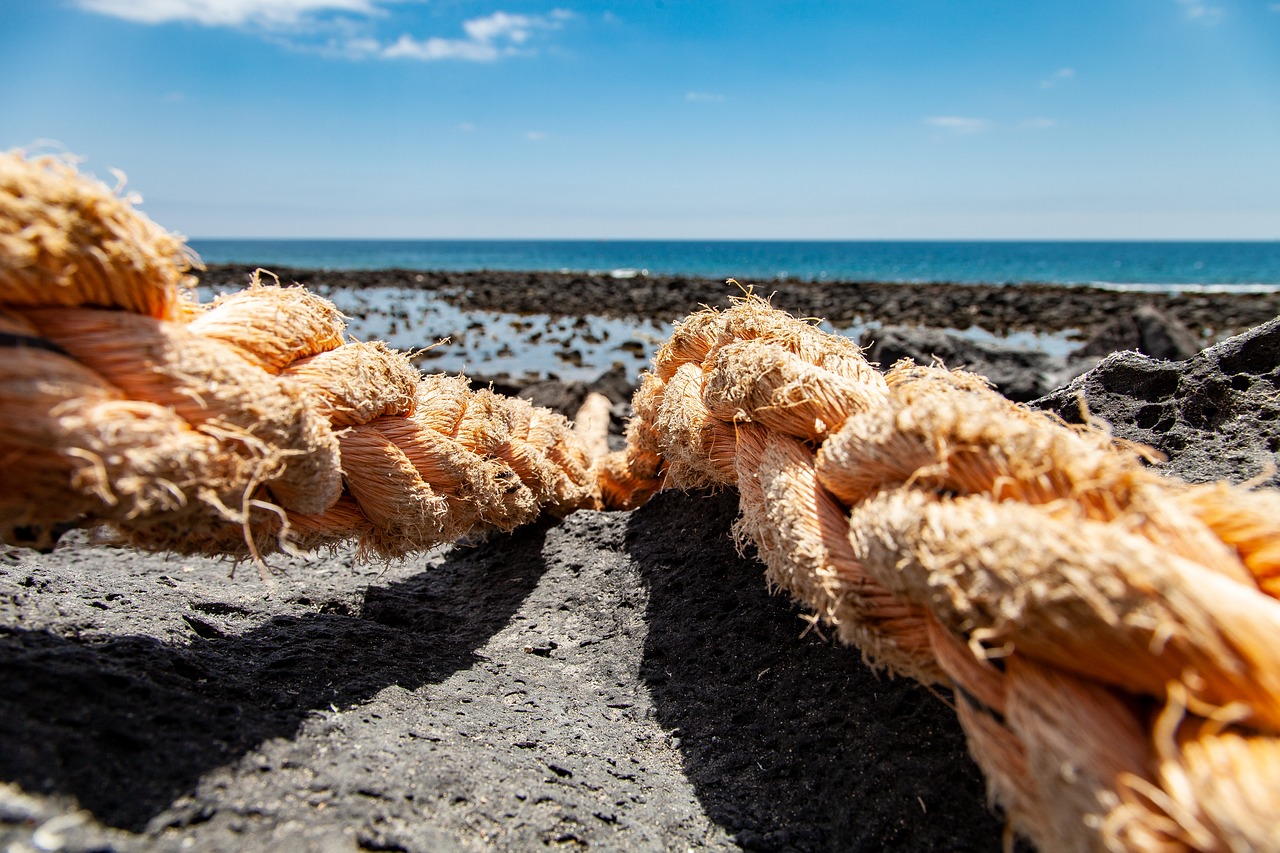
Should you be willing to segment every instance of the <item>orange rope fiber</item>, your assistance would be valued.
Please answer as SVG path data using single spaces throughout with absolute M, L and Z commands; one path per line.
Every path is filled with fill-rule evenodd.
M 1280 496 L 1224 485 L 1192 486 L 1161 478 L 1097 428 L 1074 428 L 1006 401 L 977 376 L 901 363 L 882 376 L 851 343 L 747 297 L 725 312 L 702 310 L 679 324 L 635 395 L 626 451 L 598 458 L 563 417 L 486 391 L 472 392 L 460 376 L 419 376 L 405 358 L 380 344 L 347 342 L 335 306 L 300 289 L 260 285 L 203 306 L 194 299 L 188 250 L 107 188 L 59 161 L 0 154 L 0 347 L 10 350 L 0 362 L 0 537 L 11 543 L 47 545 L 67 526 L 111 526 L 135 546 L 186 552 L 256 554 L 275 548 L 309 549 L 355 537 L 367 555 L 396 556 L 479 531 L 510 529 L 544 512 L 639 506 L 660 488 L 734 487 L 741 498 L 737 537 L 758 551 L 772 583 L 786 589 L 875 664 L 953 690 L 970 747 L 1013 828 L 1047 850 L 1280 850 Z
M 977 376 L 902 362 L 882 376 L 865 361 L 857 347 L 747 296 L 726 311 L 703 310 L 678 325 L 636 393 L 627 449 L 600 461 L 602 492 L 609 507 L 637 506 L 660 488 L 737 487 L 743 512 L 735 530 L 764 560 L 771 583 L 786 589 L 874 664 L 955 690 L 956 709 L 993 798 L 1004 807 L 1013 827 L 1045 850 L 1280 850 L 1280 495 L 1221 485 L 1193 486 L 1162 478 L 1099 429 L 1074 427 L 1007 401 Z
M 133 546 L 190 553 L 257 555 L 279 549 L 309 550 L 355 537 L 366 556 L 392 557 L 493 530 L 509 530 L 547 511 L 561 514 L 599 504 L 586 445 L 561 415 L 486 391 L 472 391 L 463 376 L 420 376 L 405 356 L 380 344 L 344 341 L 344 321 L 334 305 L 304 290 L 260 284 L 203 305 L 194 296 L 193 258 L 181 240 L 159 228 L 101 183 L 83 177 L 61 160 L 0 154 L 0 345 L 9 350 L 0 362 L 0 461 L 6 486 L 0 493 L 0 534 L 6 542 L 48 546 L 66 527 L 110 525 Z

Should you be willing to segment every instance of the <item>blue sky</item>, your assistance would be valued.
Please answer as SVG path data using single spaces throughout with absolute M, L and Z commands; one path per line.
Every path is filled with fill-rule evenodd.
M 477 0 L 0 0 L 0 147 L 74 152 L 95 175 L 122 169 L 154 220 L 192 237 L 955 238 L 1280 238 L 1280 3 L 1273 0 L 848 0 L 844 2 Z

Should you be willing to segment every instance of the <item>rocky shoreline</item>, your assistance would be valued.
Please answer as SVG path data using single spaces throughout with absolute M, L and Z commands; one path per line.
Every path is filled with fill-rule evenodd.
M 1031 284 L 1015 285 L 900 284 L 869 282 L 808 282 L 792 279 L 760 282 L 740 281 L 765 297 L 772 294 L 772 304 L 797 316 L 823 318 L 837 326 L 872 323 L 964 329 L 978 327 L 998 336 L 1021 331 L 1054 332 L 1073 331 L 1082 341 L 1120 317 L 1132 315 L 1140 306 L 1149 306 L 1179 321 L 1207 344 L 1240 332 L 1280 315 L 1280 293 L 1250 294 L 1206 293 L 1170 294 Z M 617 278 L 604 274 L 488 271 L 462 272 L 416 271 L 399 269 L 336 271 L 274 267 L 279 280 L 324 289 L 406 288 L 433 291 L 458 308 L 522 314 L 584 315 L 673 322 L 706 305 L 723 308 L 740 290 L 719 280 L 664 276 Z M 242 286 L 255 269 L 250 265 L 212 265 L 199 276 L 205 284 Z

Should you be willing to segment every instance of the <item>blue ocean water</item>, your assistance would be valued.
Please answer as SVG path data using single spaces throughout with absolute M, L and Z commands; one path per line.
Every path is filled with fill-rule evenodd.
M 1280 241 L 1230 242 L 1032 241 L 818 241 L 435 240 L 254 240 L 194 239 L 189 242 L 206 263 L 243 263 L 329 269 L 511 270 L 611 272 L 619 276 L 646 273 L 739 279 L 745 283 L 790 277 L 806 280 L 908 282 L 1088 284 L 1168 290 L 1225 289 L 1280 290 Z

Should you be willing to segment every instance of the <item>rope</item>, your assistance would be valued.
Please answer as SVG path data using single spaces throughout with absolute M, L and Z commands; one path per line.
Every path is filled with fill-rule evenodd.
M 992 793 L 1016 829 L 1045 849 L 1279 849 L 1280 794 L 1280 496 L 1222 485 L 1192 486 L 1162 479 L 1145 467 L 1137 448 L 1117 444 L 1097 428 L 1074 428 L 1006 401 L 975 376 L 903 363 L 881 376 L 852 344 L 746 297 L 725 312 L 701 311 L 679 324 L 635 394 L 626 450 L 593 460 L 601 441 L 583 439 L 562 416 L 468 386 L 462 376 L 420 376 L 407 359 L 379 343 L 347 342 L 335 306 L 300 289 L 261 284 L 203 306 L 193 296 L 192 255 L 122 198 L 59 161 L 0 154 L 0 437 L 0 539 L 49 546 L 63 528 L 109 526 L 136 547 L 194 553 L 258 555 L 274 549 L 312 549 L 355 538 L 364 555 L 389 557 L 584 507 L 636 507 L 660 488 L 734 487 L 740 494 L 739 542 L 756 548 L 773 584 L 786 589 L 876 665 L 954 690 L 955 708 Z M 608 421 L 599 400 L 581 416 L 584 424 Z
M 355 538 L 364 556 L 391 557 L 529 522 L 543 511 L 560 514 L 599 503 L 585 443 L 562 416 L 488 391 L 472 391 L 463 376 L 420 376 L 406 356 L 377 343 L 346 342 L 343 319 L 334 305 L 304 290 L 261 284 L 203 305 L 195 299 L 192 261 L 181 240 L 161 230 L 108 188 L 55 159 L 0 155 L 0 347 L 0 460 L 8 487 L 0 495 L 0 535 L 5 541 L 47 547 L 67 527 L 110 525 L 128 544 L 154 550 L 258 557 L 273 550 L 310 550 Z
M 977 376 L 904 362 L 882 375 L 865 362 L 856 346 L 746 297 L 726 311 L 703 310 L 680 323 L 641 381 L 625 450 L 601 461 L 602 492 L 609 507 L 635 507 L 660 488 L 737 487 L 742 511 L 735 534 L 758 551 L 772 583 L 787 590 L 873 663 L 922 681 L 954 688 L 956 710 L 994 799 L 1004 807 L 1013 827 L 1045 850 L 1096 849 L 1262 850 L 1280 848 L 1280 528 L 1280 496 L 1221 485 L 1192 486 L 1161 478 L 1144 465 L 1137 448 L 1120 446 L 1097 428 L 1074 428 L 1005 400 Z

